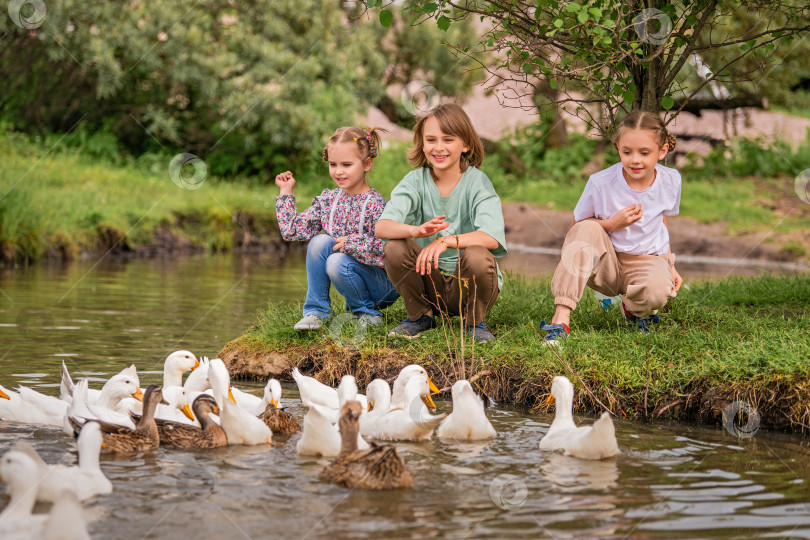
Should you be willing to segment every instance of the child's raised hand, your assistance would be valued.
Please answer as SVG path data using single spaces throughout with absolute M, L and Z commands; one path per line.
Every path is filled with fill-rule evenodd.
M 432 271 L 431 267 L 435 268 L 439 268 L 439 256 L 448 249 L 448 244 L 444 242 L 440 239 L 436 239 L 422 250 L 417 257 L 415 264 L 415 269 L 421 276 Z
M 276 176 L 275 181 L 276 185 L 280 188 L 280 195 L 293 195 L 293 189 L 295 184 L 295 180 L 291 171 L 286 171 L 281 173 Z
M 431 236 L 444 229 L 449 226 L 449 222 L 445 222 L 446 214 L 432 219 L 418 226 L 413 226 L 414 230 L 412 236 L 414 238 L 421 238 Z
M 643 212 L 640 204 L 637 203 L 619 211 L 610 218 L 611 224 L 610 230 L 613 231 L 626 227 L 640 220 L 643 216 Z

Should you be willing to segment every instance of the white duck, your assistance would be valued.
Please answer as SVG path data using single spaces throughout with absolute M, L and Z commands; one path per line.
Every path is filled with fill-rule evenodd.
M 69 404 L 55 397 L 42 394 L 24 386 L 19 386 L 16 392 L 7 389 L 0 385 L 0 420 L 58 427 L 63 426 L 65 413 Z
M 416 364 L 412 364 L 407 366 L 401 370 L 393 384 L 393 390 L 390 401 L 391 408 L 405 408 L 408 404 L 404 390 L 405 384 L 410 377 L 415 376 L 423 377 L 427 382 L 430 392 L 439 393 L 439 390 L 429 377 L 426 371 L 423 367 Z
M 372 426 L 374 422 L 390 410 L 391 396 L 391 389 L 388 383 L 382 379 L 375 379 L 366 387 L 366 394 L 368 401 L 368 412 L 360 416 L 359 423 L 361 433 L 365 431 Z
M 558 376 L 553 379 L 550 396 L 547 401 L 556 401 L 555 417 L 548 431 L 539 444 L 540 450 L 564 450 L 565 454 L 582 459 L 590 459 L 594 460 L 612 457 L 618 455 L 618 446 L 613 422 L 608 412 L 604 412 L 598 420 L 591 426 L 577 427 L 574 422 L 572 413 L 574 392 L 573 385 L 566 376 Z
M 227 436 L 229 444 L 238 444 L 253 445 L 271 442 L 272 432 L 262 420 L 237 406 L 231 396 L 229 401 L 230 390 L 229 377 L 227 369 L 221 359 L 214 359 L 210 361 L 208 375 L 214 395 L 220 410 L 220 424 Z
M 22 452 L 12 450 L 0 457 L 0 475 L 4 481 L 8 483 L 11 499 L 6 507 L 0 515 L 0 537 L 4 540 L 29 540 L 33 539 L 50 540 L 69 538 L 79 540 L 89 539 L 81 507 L 71 493 L 62 493 L 53 507 L 50 515 L 42 514 L 33 515 L 32 512 L 37 496 L 36 484 L 39 478 L 38 467 L 32 458 Z
M 60 399 L 68 403 L 72 403 L 73 397 L 75 390 L 75 385 L 63 360 L 60 388 Z M 135 364 L 123 369 L 118 373 L 110 378 L 120 377 L 130 378 L 136 386 L 140 387 L 139 378 Z M 101 397 L 102 391 L 88 388 L 86 399 L 86 403 L 97 403 Z
M 82 428 L 77 441 L 79 456 L 79 465 L 70 467 L 62 465 L 48 465 L 26 441 L 20 441 L 15 444 L 14 450 L 27 454 L 37 465 L 40 480 L 37 484 L 37 500 L 48 502 L 56 502 L 62 492 L 67 490 L 73 492 L 81 502 L 97 494 L 106 494 L 112 492 L 112 484 L 103 473 L 99 464 L 99 456 L 103 441 L 101 430 L 98 423 L 91 422 Z
M 486 416 L 482 400 L 477 396 L 469 382 L 465 380 L 459 380 L 452 386 L 452 394 L 453 408 L 452 413 L 438 426 L 437 435 L 441 438 L 447 438 L 470 441 L 496 438 L 497 433 Z
M 296 368 L 292 368 L 292 376 L 298 386 L 299 392 L 302 402 L 308 405 L 315 404 L 323 406 L 329 409 L 337 410 L 339 407 L 339 399 L 337 390 L 316 380 L 313 377 L 305 376 Z
M 270 379 L 265 386 L 262 397 L 256 396 L 247 392 L 238 389 L 232 386 L 231 390 L 238 406 L 243 409 L 248 411 L 256 417 L 265 411 L 267 404 L 275 402 L 274 405 L 278 407 L 278 403 L 281 393 L 281 385 L 274 379 Z M 274 398 L 274 392 L 277 392 L 278 397 Z
M 363 435 L 370 438 L 384 440 L 413 441 L 429 440 L 435 427 L 445 418 L 446 414 L 431 416 L 425 404 L 435 410 L 435 405 L 430 396 L 430 388 L 427 376 L 414 375 L 409 377 L 402 390 L 406 406 L 402 408 L 393 408 L 383 415 L 366 425 L 366 430 Z
M 298 455 L 304 455 L 330 457 L 336 456 L 340 453 L 341 445 L 340 435 L 331 421 L 332 410 L 320 404 L 312 403 L 303 421 L 302 435 L 296 446 Z

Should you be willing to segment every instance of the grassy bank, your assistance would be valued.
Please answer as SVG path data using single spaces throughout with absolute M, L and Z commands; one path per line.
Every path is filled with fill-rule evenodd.
M 84 252 L 102 252 L 112 248 L 122 251 L 189 250 L 222 251 L 253 244 L 273 243 L 279 240 L 273 201 L 278 192 L 272 180 L 276 171 L 269 171 L 261 178 L 225 180 L 209 176 L 195 189 L 185 189 L 170 179 L 168 169 L 172 156 L 112 157 L 84 148 L 78 149 L 61 146 L 59 136 L 37 142 L 17 133 L 0 135 L 0 153 L 4 159 L 0 174 L 0 260 L 36 260 L 43 257 L 76 258 Z M 703 223 L 721 222 L 729 235 L 752 235 L 783 245 L 795 258 L 808 258 L 810 246 L 803 231 L 810 229 L 810 205 L 797 198 L 792 171 L 810 152 L 810 143 L 794 151 L 789 149 L 762 150 L 747 142 L 731 148 L 729 156 L 711 155 L 702 164 L 685 166 L 681 214 Z M 585 164 L 593 158 L 596 142 L 574 136 L 569 147 L 546 150 L 526 134 L 521 144 L 500 143 L 499 151 L 488 157 L 483 166 L 504 202 L 529 202 L 550 209 L 571 212 L 587 180 L 586 170 L 615 160 L 609 151 L 601 164 Z M 405 158 L 407 145 L 395 143 L 383 149 L 370 175 L 370 183 L 386 196 L 411 168 Z M 306 169 L 295 170 L 300 211 L 306 208 L 312 196 L 333 185 L 324 164 L 315 158 Z M 729 178 L 725 163 L 734 164 L 735 175 Z
M 477 381 L 478 387 L 493 399 L 544 408 L 553 375 L 567 374 L 577 386 L 576 411 L 600 411 L 598 400 L 615 413 L 643 419 L 676 418 L 716 422 L 730 403 L 740 399 L 758 408 L 764 427 L 810 430 L 810 283 L 810 276 L 765 277 L 697 284 L 683 290 L 662 312 L 662 322 L 647 335 L 626 327 L 618 309 L 602 310 L 588 289 L 573 318 L 572 333 L 558 355 L 543 345 L 541 337 L 531 327 L 554 312 L 548 283 L 508 279 L 487 321 L 498 338 L 495 343 L 474 347 L 466 343 L 462 363 L 456 317 L 453 337 L 448 324 L 413 341 L 388 339 L 385 332 L 406 316 L 401 300 L 387 310 L 385 327 L 358 331 L 336 301 L 333 322 L 321 333 L 294 332 L 291 327 L 300 316 L 300 305 L 271 305 L 256 324 L 219 353 L 236 375 L 244 377 L 289 376 L 289 369 L 296 365 L 315 373 L 321 381 L 335 385 L 343 374 L 354 373 L 362 386 L 376 377 L 392 377 L 407 363 L 421 363 L 443 388 L 449 386 L 462 374 L 467 377 L 484 372 Z
M 49 255 L 73 259 L 85 251 L 105 251 L 111 248 L 127 251 L 154 244 L 171 247 L 192 249 L 227 250 L 258 237 L 277 238 L 274 201 L 277 189 L 244 181 L 223 182 L 209 177 L 196 189 L 184 189 L 172 181 L 168 173 L 169 158 L 148 164 L 114 165 L 78 152 L 47 148 L 20 138 L 0 135 L 0 153 L 3 157 L 3 166 L 0 170 L 0 259 L 35 260 Z

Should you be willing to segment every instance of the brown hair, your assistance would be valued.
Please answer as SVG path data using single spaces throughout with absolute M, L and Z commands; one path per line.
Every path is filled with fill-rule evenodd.
M 379 133 L 384 133 L 388 131 L 382 128 L 368 128 L 364 129 L 357 127 L 343 127 L 336 130 L 335 132 L 329 139 L 326 146 L 323 150 L 323 161 L 328 161 L 328 149 L 331 144 L 355 142 L 360 156 L 364 160 L 368 158 L 376 158 L 378 154 L 378 150 L 381 145 L 381 141 Z
M 640 111 L 632 111 L 620 122 L 613 138 L 613 145 L 617 145 L 622 134 L 628 129 L 642 129 L 654 131 L 658 140 L 658 144 L 659 148 L 668 145 L 668 153 L 673 152 L 676 146 L 675 136 L 669 133 L 660 117 L 652 112 Z
M 414 147 L 408 151 L 408 161 L 414 168 L 429 167 L 429 162 L 425 156 L 423 143 L 424 125 L 428 118 L 434 117 L 439 121 L 441 132 L 461 138 L 464 144 L 469 150 L 462 154 L 460 161 L 461 172 L 465 171 L 468 165 L 479 167 L 483 161 L 484 153 L 483 143 L 474 128 L 470 119 L 461 106 L 451 103 L 447 103 L 439 105 L 419 118 L 414 129 Z

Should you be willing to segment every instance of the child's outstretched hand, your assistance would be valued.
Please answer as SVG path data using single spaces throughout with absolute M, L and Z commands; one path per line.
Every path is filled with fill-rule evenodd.
M 640 220 L 643 215 L 641 204 L 635 204 L 619 211 L 610 218 L 610 230 L 613 231 L 626 227 Z
M 449 226 L 449 222 L 442 221 L 446 218 L 446 214 L 432 219 L 418 226 L 413 226 L 412 238 L 421 238 L 431 236 L 444 229 Z
M 293 195 L 293 189 L 295 184 L 295 180 L 291 171 L 286 171 L 276 176 L 275 181 L 276 185 L 280 188 L 280 195 Z

